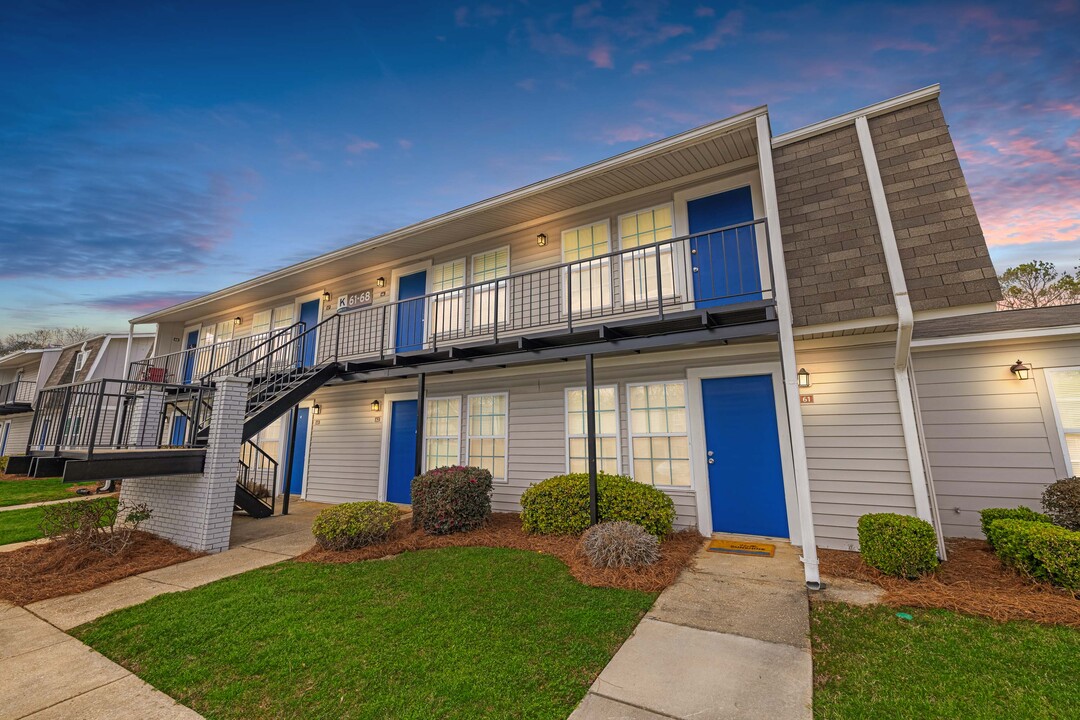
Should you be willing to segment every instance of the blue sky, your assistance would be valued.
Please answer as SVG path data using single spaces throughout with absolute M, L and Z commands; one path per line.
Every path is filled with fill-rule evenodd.
M 1080 8 L 1077 0 L 1043 3 L 774 4 L 705 2 L 454 3 L 258 2 L 85 2 L 4 0 L 0 10 L 0 333 L 79 323 L 99 330 L 122 329 L 133 316 L 761 104 L 768 104 L 776 133 L 939 81 L 942 102 L 998 268 L 1035 257 L 1072 267 L 1080 262 Z

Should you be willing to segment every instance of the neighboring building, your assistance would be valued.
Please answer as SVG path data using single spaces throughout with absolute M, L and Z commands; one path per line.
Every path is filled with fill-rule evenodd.
M 161 418 L 156 436 L 135 425 L 115 446 L 181 447 L 187 474 L 145 452 L 126 469 L 125 495 L 162 508 L 151 528 L 187 545 L 216 551 L 228 543 L 228 519 L 237 473 L 236 446 L 244 441 L 235 502 L 252 512 L 259 470 L 267 508 L 282 489 L 320 503 L 380 499 L 408 503 L 410 479 L 420 469 L 461 463 L 487 467 L 495 477 L 494 509 L 516 511 L 522 491 L 537 480 L 588 467 L 587 390 L 594 387 L 598 467 L 655 485 L 673 498 L 683 528 L 788 538 L 804 548 L 808 583 L 817 582 L 816 546 L 851 548 L 859 515 L 880 510 L 916 514 L 949 533 L 969 534 L 981 505 L 1028 500 L 1052 474 L 1048 467 L 1014 493 L 1000 471 L 963 476 L 954 463 L 970 466 L 1015 424 L 991 418 L 992 435 L 970 415 L 948 420 L 948 405 L 994 408 L 977 384 L 958 386 L 953 400 L 934 374 L 941 363 L 981 363 L 979 378 L 1018 400 L 1027 392 L 1009 369 L 1017 350 L 966 338 L 940 351 L 925 334 L 937 327 L 969 328 L 993 311 L 1000 289 L 934 86 L 779 136 L 772 136 L 767 108 L 758 108 L 133 320 L 158 326 L 154 357 L 132 364 L 125 386 L 138 415 Z M 67 473 L 94 476 L 89 463 L 69 463 Z M 1026 454 L 1037 442 L 1001 444 Z M 226 378 L 250 377 L 250 389 Z M 1041 361 L 1033 345 L 1020 354 Z M 1050 361 L 1078 364 L 1065 353 Z M 66 458 L 88 460 L 73 447 Z

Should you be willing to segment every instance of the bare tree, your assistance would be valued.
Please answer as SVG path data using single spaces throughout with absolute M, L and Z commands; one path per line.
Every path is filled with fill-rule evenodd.
M 1057 269 L 1054 264 L 1046 261 L 1034 260 L 1005 270 L 999 277 L 1003 295 L 1000 305 L 1002 309 L 1021 309 L 1065 305 L 1080 302 L 1080 267 L 1072 274 Z
M 21 333 L 9 334 L 0 341 L 0 355 L 4 355 L 21 350 L 62 346 L 68 345 L 88 339 L 95 334 L 86 327 L 78 326 L 63 328 L 43 328 Z

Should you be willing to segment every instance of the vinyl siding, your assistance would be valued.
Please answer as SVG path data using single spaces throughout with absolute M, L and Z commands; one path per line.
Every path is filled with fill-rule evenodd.
M 978 512 L 983 508 L 1027 506 L 1040 510 L 1040 497 L 1045 486 L 1067 473 L 1045 374 L 1046 368 L 1080 366 L 1080 340 L 1074 338 L 1060 341 L 1035 341 L 980 345 L 937 350 L 923 349 L 914 354 L 915 377 L 928 453 L 943 531 L 946 536 L 981 537 Z M 1032 380 L 1020 381 L 1008 370 L 1018 357 L 1033 366 Z
M 26 448 L 29 438 L 30 429 L 33 421 L 34 413 L 28 412 L 0 418 L 0 433 L 4 423 L 10 420 L 11 424 L 4 453 L 8 456 L 25 454 Z
M 914 502 L 903 437 L 893 369 L 894 347 L 894 334 L 883 335 L 883 344 L 842 346 L 823 348 L 808 343 L 796 344 L 797 364 L 811 371 L 812 387 L 802 393 L 814 395 L 814 403 L 801 405 L 805 431 L 811 492 L 817 544 L 822 547 L 846 549 L 857 547 L 856 522 L 861 515 L 876 512 L 914 513 Z

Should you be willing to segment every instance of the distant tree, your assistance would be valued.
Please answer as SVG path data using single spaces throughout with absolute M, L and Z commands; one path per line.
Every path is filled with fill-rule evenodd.
M 1001 305 L 1002 309 L 1022 309 L 1064 305 L 1080 302 L 1080 267 L 1071 274 L 1057 269 L 1053 263 L 1039 260 L 1034 260 L 1005 270 L 999 277 L 1003 295 Z
M 90 338 L 94 334 L 88 328 L 81 326 L 74 326 L 65 328 L 43 328 L 21 333 L 9 334 L 0 341 L 0 355 L 4 355 L 21 350 L 52 347 L 69 345 Z

